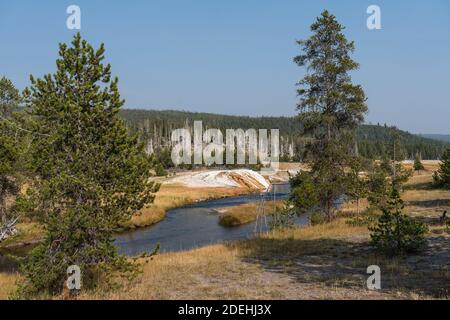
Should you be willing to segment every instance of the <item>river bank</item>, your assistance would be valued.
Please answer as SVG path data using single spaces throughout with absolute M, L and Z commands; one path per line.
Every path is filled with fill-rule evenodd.
M 249 173 L 250 170 L 228 170 L 224 172 L 230 172 L 230 177 L 226 179 L 222 176 L 218 176 L 217 179 L 210 179 L 201 185 L 188 185 L 182 182 L 191 180 L 195 182 L 199 174 L 204 175 L 209 172 L 219 172 L 216 170 L 202 170 L 194 171 L 184 172 L 176 176 L 154 179 L 161 184 L 161 188 L 157 193 L 153 203 L 136 214 L 126 223 L 117 228 L 118 233 L 126 232 L 140 228 L 144 228 L 156 224 L 164 219 L 169 210 L 200 202 L 205 201 L 258 193 L 268 187 L 268 182 L 261 182 L 262 178 L 255 172 Z M 31 247 L 42 240 L 44 231 L 41 224 L 26 219 L 17 225 L 18 234 L 0 243 L 0 252 L 14 253 L 23 249 Z M 237 179 L 235 183 L 233 179 Z
M 356 206 L 349 202 L 342 208 L 340 216 L 333 222 L 319 225 L 274 232 L 249 239 L 206 246 L 193 250 L 160 254 L 151 259 L 137 259 L 142 268 L 142 274 L 135 282 L 125 284 L 122 290 L 111 292 L 100 291 L 83 294 L 80 298 L 87 299 L 307 299 L 448 299 L 450 291 L 450 236 L 438 222 L 443 210 L 449 210 L 450 192 L 431 188 L 431 171 L 414 176 L 406 185 L 406 190 L 403 196 L 406 205 L 405 212 L 409 215 L 427 222 L 431 228 L 427 235 L 428 247 L 422 254 L 388 258 L 373 251 L 369 244 L 370 236 L 367 227 L 348 224 L 348 217 L 355 213 Z M 366 285 L 368 265 L 378 264 L 382 271 L 382 290 L 368 290 Z

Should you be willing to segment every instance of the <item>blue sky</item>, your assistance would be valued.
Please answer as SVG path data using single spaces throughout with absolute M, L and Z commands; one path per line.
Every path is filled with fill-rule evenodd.
M 112 65 L 114 74 L 119 76 L 121 92 L 128 108 L 176 109 L 242 115 L 294 115 L 296 106 L 295 84 L 303 75 L 304 71 L 293 63 L 292 58 L 300 51 L 294 41 L 309 36 L 309 26 L 325 8 L 331 11 L 346 28 L 345 32 L 348 38 L 355 41 L 357 51 L 353 57 L 361 64 L 360 69 L 352 74 L 354 81 L 363 85 L 368 97 L 369 112 L 367 122 L 392 124 L 415 133 L 437 133 L 450 134 L 450 2 L 446 0 L 424 1 L 343 1 L 234 0 L 88 1 L 46 1 L 0 0 L 0 74 L 9 77 L 22 90 L 29 82 L 29 74 L 39 76 L 54 71 L 58 42 L 69 42 L 75 31 L 66 29 L 66 8 L 71 4 L 80 5 L 82 13 L 82 35 L 96 46 L 101 42 L 105 42 L 107 59 Z M 372 3 L 381 7 L 382 30 L 368 30 L 366 26 L 367 8 Z

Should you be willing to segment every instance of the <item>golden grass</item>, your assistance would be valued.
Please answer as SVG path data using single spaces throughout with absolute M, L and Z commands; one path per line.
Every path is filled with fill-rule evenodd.
M 224 226 L 231 227 L 245 224 L 256 220 L 258 212 L 259 203 L 246 203 L 241 205 L 230 207 L 223 209 L 219 217 L 219 224 Z M 276 201 L 270 201 L 266 202 L 266 210 L 265 214 L 270 215 L 281 209 L 286 201 L 278 200 Z
M 344 216 L 348 216 L 353 215 L 358 213 L 358 206 L 359 208 L 359 213 L 364 212 L 369 206 L 367 199 L 360 199 L 359 202 L 359 206 L 357 202 L 358 201 L 348 201 L 343 204 L 339 210 L 340 214 Z
M 20 277 L 18 273 L 17 273 L 0 272 L 0 300 L 5 300 L 9 298 L 15 292 L 16 288 L 16 284 L 18 280 Z
M 152 260 L 143 258 L 137 260 L 142 266 L 142 273 L 134 283 L 126 284 L 123 290 L 105 292 L 99 291 L 83 294 L 80 299 L 275 299 L 286 298 L 284 291 L 290 280 L 286 277 L 274 277 L 271 282 L 270 274 L 257 264 L 245 262 L 246 257 L 261 249 L 263 243 L 265 252 L 274 252 L 289 255 L 286 250 L 280 251 L 280 246 L 285 249 L 286 245 L 296 240 L 304 240 L 323 239 L 333 237 L 344 237 L 364 232 L 365 228 L 348 226 L 342 218 L 329 224 L 274 232 L 258 238 L 224 244 L 212 245 L 193 250 L 183 252 L 167 253 L 155 256 Z M 291 247 L 293 253 L 308 252 L 312 247 L 303 245 L 299 242 L 297 247 Z
M 291 239 L 314 240 L 328 238 L 338 239 L 351 238 L 356 235 L 361 236 L 366 235 L 368 231 L 367 227 L 363 226 L 349 226 L 344 218 L 339 218 L 331 222 L 307 227 L 273 231 L 267 235 L 263 235 L 262 238 Z
M 416 174 L 431 174 L 439 168 L 440 162 L 441 161 L 435 160 L 423 160 L 421 161 L 424 166 L 425 170 L 421 170 L 419 173 Z M 408 169 L 413 169 L 413 162 L 411 161 L 409 162 L 403 162 L 403 166 Z
M 295 170 L 299 169 L 304 170 L 309 170 L 309 168 L 307 164 L 299 162 L 280 162 L 279 165 L 279 170 L 285 171 L 286 170 Z

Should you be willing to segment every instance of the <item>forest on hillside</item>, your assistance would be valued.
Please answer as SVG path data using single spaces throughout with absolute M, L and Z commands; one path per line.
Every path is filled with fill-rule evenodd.
M 139 138 L 146 144 L 149 153 L 162 148 L 171 148 L 170 135 L 173 130 L 179 128 L 192 128 L 194 121 L 202 121 L 204 129 L 211 128 L 219 128 L 223 133 L 227 129 L 280 129 L 280 152 L 283 160 L 300 160 L 307 137 L 303 134 L 301 121 L 294 117 L 258 117 L 223 115 L 218 114 L 168 110 L 161 111 L 157 110 L 123 109 L 119 114 L 125 121 L 129 131 L 134 134 L 138 134 Z M 381 159 L 392 155 L 390 145 L 393 140 L 392 135 L 393 131 L 397 132 L 400 140 L 400 156 L 405 159 L 413 159 L 417 154 L 423 159 L 439 159 L 450 144 L 445 142 L 423 137 L 385 125 L 373 125 L 366 124 L 359 126 L 357 133 L 357 146 L 359 154 L 370 159 Z

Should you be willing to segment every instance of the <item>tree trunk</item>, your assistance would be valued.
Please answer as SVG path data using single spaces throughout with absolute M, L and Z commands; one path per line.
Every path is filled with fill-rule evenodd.
M 332 196 L 328 196 L 327 200 L 326 201 L 326 213 L 327 219 L 328 221 L 332 221 L 334 217 L 333 210 L 333 201 Z
M 0 194 L 0 211 L 1 225 L 4 225 L 6 222 L 6 209 L 5 202 L 2 196 Z

